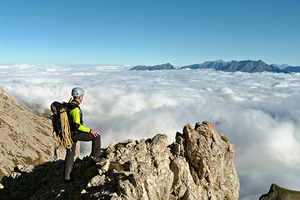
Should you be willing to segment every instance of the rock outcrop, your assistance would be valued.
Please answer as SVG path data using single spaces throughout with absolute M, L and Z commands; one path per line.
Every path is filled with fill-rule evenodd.
M 194 193 L 194 195 L 186 199 L 237 199 L 238 195 L 239 187 L 238 177 L 233 162 L 233 157 L 236 150 L 236 146 L 229 143 L 228 138 L 217 131 L 214 125 L 208 122 L 199 123 L 197 122 L 194 129 L 191 125 L 184 126 L 183 134 L 177 133 L 176 137 L 176 141 L 173 145 L 179 144 L 179 153 L 180 157 L 174 159 L 174 163 L 183 158 L 187 160 L 189 171 L 193 179 L 194 185 L 184 184 L 190 186 L 191 186 L 185 195 Z M 186 169 L 178 173 L 180 174 L 188 169 Z M 179 195 L 180 198 L 186 196 Z M 180 165 L 176 166 L 180 168 Z
M 0 193 L 4 199 L 110 199 L 119 200 L 124 199 L 131 200 L 135 199 L 154 200 L 198 199 L 207 200 L 217 200 L 222 199 L 237 200 L 239 196 L 239 180 L 234 165 L 233 158 L 236 150 L 236 146 L 230 143 L 226 137 L 217 131 L 213 124 L 206 122 L 196 123 L 195 128 L 188 123 L 183 129 L 183 133 L 177 133 L 175 142 L 170 145 L 167 144 L 167 136 L 164 134 L 159 134 L 154 137 L 149 139 L 133 140 L 126 140 L 110 146 L 103 150 L 105 153 L 101 162 L 95 163 L 90 161 L 88 157 L 81 159 L 77 158 L 74 164 L 73 176 L 75 180 L 68 184 L 63 182 L 63 161 L 57 161 L 49 162 L 28 170 L 24 167 L 20 166 L 14 169 L 20 174 L 17 178 L 11 177 L 4 177 L 1 182 L 2 186 Z
M 273 183 L 270 188 L 269 192 L 266 194 L 262 195 L 259 199 L 260 200 L 295 200 L 300 199 L 300 191 L 296 191 L 283 188 Z

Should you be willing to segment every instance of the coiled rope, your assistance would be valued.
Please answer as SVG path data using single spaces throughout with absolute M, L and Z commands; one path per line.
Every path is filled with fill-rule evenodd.
M 64 148 L 70 149 L 72 148 L 73 142 L 71 138 L 71 134 L 69 122 L 67 113 L 65 109 L 66 108 L 61 108 L 60 111 L 61 128 L 62 130 L 62 138 L 60 137 L 58 137 L 58 140 L 59 146 L 66 147 Z

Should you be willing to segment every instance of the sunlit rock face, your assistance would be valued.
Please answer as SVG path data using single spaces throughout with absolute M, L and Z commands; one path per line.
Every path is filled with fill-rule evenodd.
M 188 185 L 186 192 L 183 196 L 179 195 L 180 198 L 188 195 L 189 199 L 238 199 L 239 186 L 239 182 L 233 161 L 234 154 L 236 150 L 236 145 L 230 144 L 227 137 L 217 131 L 214 125 L 208 122 L 198 123 L 193 127 L 188 124 L 183 129 L 183 134 L 177 133 L 176 138 L 176 143 L 171 144 L 174 146 L 179 143 L 179 150 L 176 154 L 182 155 L 173 160 L 176 164 L 181 157 L 185 159 L 189 170 L 189 176 L 191 176 L 194 184 L 185 184 L 188 179 L 180 179 L 184 184 L 179 184 L 180 191 L 184 190 L 186 189 L 181 189 L 186 185 Z M 188 169 L 180 169 L 178 174 L 184 173 Z
M 102 159 L 98 162 L 93 162 L 87 157 L 75 160 L 73 173 L 74 181 L 70 183 L 64 183 L 62 175 L 63 173 L 63 161 L 55 161 L 44 164 L 29 171 L 17 169 L 21 175 L 16 179 L 12 177 L 5 177 L 2 182 L 2 194 L 16 199 L 20 198 L 41 199 L 52 199 L 56 198 L 67 199 L 113 199 L 117 200 L 126 199 L 168 200 L 183 199 L 196 199 L 211 200 L 224 199 L 237 200 L 239 197 L 239 180 L 234 166 L 233 159 L 236 150 L 236 146 L 230 143 L 227 137 L 218 132 L 212 123 L 206 122 L 198 122 L 194 127 L 189 124 L 183 127 L 183 133 L 176 133 L 176 141 L 169 145 L 166 134 L 158 134 L 152 138 L 147 139 L 133 140 L 130 139 L 113 144 L 104 149 Z
M 1 162 L 0 169 L 0 180 L 4 175 L 9 175 L 15 166 L 20 165 L 29 165 L 36 166 L 48 161 L 64 158 L 66 152 L 62 149 L 58 149 L 56 140 L 52 132 L 51 119 L 35 115 L 20 105 L 0 87 L 0 131 L 1 135 L 0 148 L 0 158 Z

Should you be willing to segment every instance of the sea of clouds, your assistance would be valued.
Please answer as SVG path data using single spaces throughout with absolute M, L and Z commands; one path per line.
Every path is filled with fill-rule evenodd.
M 53 101 L 69 101 L 71 89 L 77 86 L 82 87 L 85 91 L 85 96 L 81 106 L 84 114 L 84 124 L 102 133 L 102 146 L 106 147 L 111 144 L 130 138 L 134 139 L 149 138 L 159 133 L 164 133 L 168 135 L 169 143 L 173 142 L 177 131 L 181 132 L 184 125 L 188 123 L 193 125 L 197 122 L 206 120 L 214 123 L 219 131 L 229 137 L 230 141 L 238 146 L 235 158 L 235 163 L 240 180 L 240 200 L 258 199 L 261 194 L 267 193 L 272 183 L 291 189 L 300 190 L 300 124 L 299 120 L 300 112 L 299 106 L 300 92 L 300 74 L 254 73 L 232 73 L 208 70 L 136 71 L 129 70 L 130 66 L 95 66 L 79 65 L 75 66 L 67 65 L 48 66 L 42 65 L 0 65 L 0 84 L 9 94 L 13 96 L 22 104 L 34 108 L 36 112 L 43 113 Z M 88 154 L 90 143 L 85 143 L 84 148 Z

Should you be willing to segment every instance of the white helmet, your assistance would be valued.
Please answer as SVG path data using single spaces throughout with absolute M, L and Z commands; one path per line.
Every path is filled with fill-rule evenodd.
M 83 93 L 84 95 L 84 90 L 78 87 L 76 87 L 72 89 L 71 95 L 74 97 L 78 97 L 82 95 Z

